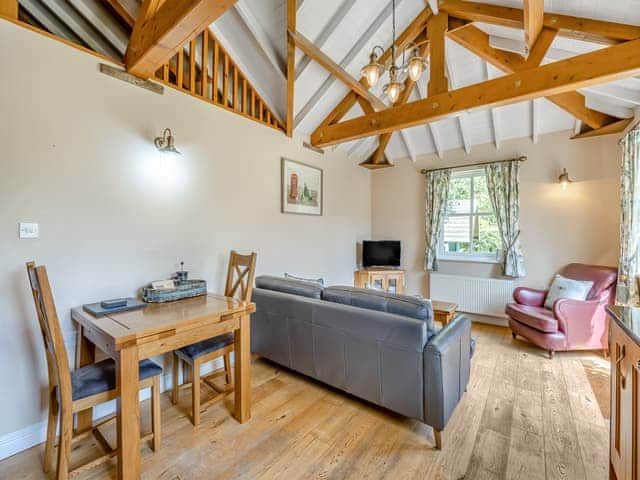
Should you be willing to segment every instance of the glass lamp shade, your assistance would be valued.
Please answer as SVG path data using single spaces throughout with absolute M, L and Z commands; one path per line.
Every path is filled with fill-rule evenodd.
M 408 74 L 412 82 L 416 82 L 418 81 L 425 69 L 425 62 L 424 58 L 416 54 L 414 54 L 410 59 L 407 66 Z
M 367 85 L 371 88 L 377 84 L 379 80 L 382 68 L 376 61 L 375 57 L 372 57 L 370 63 L 363 67 L 361 71 L 362 76 L 366 78 Z
M 392 104 L 396 103 L 398 101 L 400 94 L 404 89 L 404 85 L 396 79 L 392 78 L 390 82 L 384 87 L 384 93 L 388 98 Z

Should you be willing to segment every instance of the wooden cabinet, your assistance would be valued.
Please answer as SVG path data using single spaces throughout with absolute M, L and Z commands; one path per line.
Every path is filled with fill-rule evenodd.
M 610 455 L 610 478 L 618 480 L 639 480 L 640 470 L 640 456 L 638 452 L 640 441 L 640 346 L 614 321 L 610 321 L 611 386 Z
M 383 290 L 382 291 L 402 294 L 404 291 L 405 271 L 397 269 L 363 269 L 354 272 L 354 284 L 356 288 L 375 288 Z

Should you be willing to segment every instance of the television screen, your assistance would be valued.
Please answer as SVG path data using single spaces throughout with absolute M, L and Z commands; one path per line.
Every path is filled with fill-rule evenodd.
M 401 246 L 400 241 L 363 241 L 363 267 L 400 267 Z

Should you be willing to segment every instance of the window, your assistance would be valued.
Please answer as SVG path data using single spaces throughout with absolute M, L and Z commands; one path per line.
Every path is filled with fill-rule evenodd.
M 444 224 L 439 244 L 439 257 L 443 259 L 497 262 L 497 253 L 501 246 L 501 242 L 497 224 L 489 196 L 485 174 L 483 169 L 479 170 L 461 171 L 452 173 L 449 189 L 448 201 Z

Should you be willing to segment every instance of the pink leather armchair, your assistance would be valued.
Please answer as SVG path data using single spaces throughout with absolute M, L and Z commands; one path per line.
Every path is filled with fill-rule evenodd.
M 520 335 L 541 348 L 548 350 L 551 358 L 555 351 L 580 350 L 608 350 L 608 318 L 605 312 L 605 306 L 614 302 L 617 270 L 611 267 L 595 266 L 579 264 L 569 264 L 559 272 L 562 276 L 576 280 L 593 281 L 594 284 L 585 301 L 579 301 L 567 299 L 558 299 L 550 310 L 543 306 L 548 291 L 519 287 L 513 293 L 514 303 L 507 304 L 506 311 L 513 337 Z

